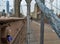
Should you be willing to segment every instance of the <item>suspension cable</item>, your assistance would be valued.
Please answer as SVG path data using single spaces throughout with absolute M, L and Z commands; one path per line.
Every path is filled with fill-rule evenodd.
M 43 14 L 44 12 L 47 19 L 48 19 L 50 23 L 49 23 L 52 27 L 60 39 L 60 20 L 57 16 L 57 15 L 53 13 L 50 9 L 46 7 L 47 6 L 43 4 L 40 0 L 36 0 L 36 2 L 41 10 L 43 11 Z M 44 8 L 46 9 L 43 9 Z

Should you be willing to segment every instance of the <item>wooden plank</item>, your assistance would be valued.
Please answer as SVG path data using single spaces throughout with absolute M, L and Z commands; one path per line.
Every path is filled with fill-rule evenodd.
M 13 40 L 11 42 L 8 42 L 7 44 L 12 44 L 14 40 L 14 41 L 17 40 L 16 42 L 18 43 L 19 42 L 19 44 L 22 43 L 22 41 L 24 42 L 24 38 L 27 38 L 25 37 L 26 36 L 26 31 L 24 31 L 24 29 L 26 30 L 25 28 L 22 29 L 22 27 L 24 27 L 26 24 L 25 24 L 25 19 L 24 18 L 15 18 L 15 17 L 14 18 L 8 18 L 8 19 L 7 18 L 4 19 L 4 18 L 2 18 L 0 19 L 0 24 L 2 26 L 2 28 L 4 28 L 4 26 L 8 26 L 4 29 L 5 31 L 6 32 L 7 29 L 8 33 L 5 34 L 10 34 L 13 37 Z M 19 37 L 22 37 L 23 40 L 21 41 Z M 1 20 L 3 24 L 1 24 Z M 16 35 L 20 34 L 19 36 Z M 15 22 L 12 21 L 14 20 Z M 17 39 L 19 39 L 18 41 Z M 3 34 L 5 35 L 4 33 Z M 15 38 L 18 37 L 18 38 Z M 9 30 L 11 30 L 9 31 Z M 21 34 L 23 34 L 21 35 Z M 21 32 L 22 31 L 22 32 Z M 23 36 L 24 36 L 24 37 Z M 20 41 L 20 42 L 19 41 Z

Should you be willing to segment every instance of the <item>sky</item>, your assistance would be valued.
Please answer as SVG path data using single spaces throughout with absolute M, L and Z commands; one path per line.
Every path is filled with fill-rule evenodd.
M 21 10 L 22 12 L 26 17 L 27 13 L 27 5 L 26 7 L 27 3 L 24 1 L 26 0 L 22 0 L 21 5 Z M 34 11 L 34 7 L 36 3 L 35 0 L 32 0 L 31 3 L 31 9 L 30 7 L 32 13 Z
M 21 13 L 25 15 L 26 17 L 27 11 L 27 5 L 26 7 L 27 3 L 24 1 L 26 0 L 22 0 L 21 3 L 21 8 L 20 6 Z M 0 3 L 1 7 L 0 5 L 0 10 L 1 12 L 4 8 L 6 11 L 6 2 L 7 0 L 1 0 L 0 1 Z M 31 12 L 35 11 L 34 10 L 34 6 L 36 2 L 34 1 L 36 0 L 32 0 L 31 5 Z M 10 6 L 9 8 L 12 9 L 10 8 L 14 8 L 14 0 L 8 0 L 9 2 Z
M 46 8 L 47 6 L 50 10 L 51 9 L 51 5 L 53 6 L 52 9 L 53 9 L 55 14 L 57 13 L 60 14 L 60 0 L 53 0 L 52 2 L 49 0 L 45 0 L 46 4 L 45 2 Z M 51 4 L 51 3 L 52 3 L 53 4 Z
M 60 3 L 59 5 L 60 1 L 60 0 L 53 0 L 52 5 L 55 7 L 51 7 L 54 9 L 54 13 L 58 13 L 59 15 L 60 11 L 60 10 L 57 10 L 60 9 Z M 22 0 L 20 9 L 22 14 L 24 14 L 26 17 L 27 11 L 27 5 L 26 7 L 27 3 L 24 1 L 26 0 Z M 4 8 L 6 11 L 6 1 L 8 0 L 0 0 L 0 10 L 1 12 Z M 31 5 L 31 12 L 33 12 L 34 11 L 34 7 L 36 3 L 35 0 L 32 0 Z M 45 4 L 47 8 L 48 7 L 50 10 L 51 8 L 50 0 L 45 0 Z M 9 6 L 10 9 L 14 8 L 14 0 L 9 0 L 10 8 Z M 58 9 L 56 9 L 57 7 Z M 58 2 L 58 3 L 57 4 L 57 2 Z
M 6 11 L 6 2 L 7 0 L 0 0 L 0 10 L 1 12 L 4 8 Z M 11 10 L 12 7 L 13 8 L 14 3 L 13 5 L 14 0 L 8 0 L 9 2 L 10 6 L 9 4 Z

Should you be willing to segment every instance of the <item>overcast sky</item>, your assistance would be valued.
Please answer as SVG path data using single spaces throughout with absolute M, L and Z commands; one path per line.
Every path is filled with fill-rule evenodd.
M 26 4 L 25 0 L 22 0 L 21 3 L 21 13 L 23 13 L 26 17 L 27 11 L 27 6 L 26 8 L 27 2 Z M 4 8 L 6 11 L 6 2 L 7 0 L 1 0 L 0 1 L 0 10 L 1 12 Z M 12 9 L 10 8 L 14 8 L 14 0 L 8 0 L 9 2 L 10 6 L 9 8 Z M 32 0 L 31 5 L 31 12 L 35 11 L 34 10 L 35 0 Z
M 56 13 L 60 14 L 60 0 L 54 0 L 51 2 L 50 2 L 51 0 L 45 0 L 46 3 L 45 3 L 48 8 L 51 9 L 51 4 L 52 2 L 52 7 L 53 5 L 52 10 L 53 8 L 55 15 Z

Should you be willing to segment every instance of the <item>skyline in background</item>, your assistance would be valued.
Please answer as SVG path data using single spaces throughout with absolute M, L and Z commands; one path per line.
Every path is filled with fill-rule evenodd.
M 60 1 L 60 0 L 53 0 L 52 5 L 53 5 L 52 10 L 53 8 L 55 15 L 56 13 L 60 14 L 60 3 L 59 5 Z M 25 15 L 26 17 L 27 13 L 27 5 L 26 7 L 27 3 L 24 1 L 26 0 L 22 0 L 21 2 L 21 6 L 20 9 L 21 13 Z M 1 12 L 4 8 L 6 10 L 6 2 L 7 0 L 0 0 L 0 10 Z M 10 12 L 12 8 L 14 11 L 14 0 L 8 0 L 9 2 L 10 6 L 9 4 L 9 10 Z M 51 8 L 51 4 L 50 0 L 45 0 L 45 4 L 47 8 L 48 7 L 50 10 Z M 35 0 L 32 0 L 31 5 L 31 12 L 35 11 L 34 10 L 34 7 L 36 3 Z M 58 2 L 58 3 L 57 4 L 57 2 Z M 59 10 L 58 11 L 58 9 L 59 9 Z M 6 12 L 7 12 L 8 11 L 6 11 Z
M 4 8 L 7 14 L 6 6 L 6 2 L 9 1 L 9 12 L 10 10 L 10 9 L 14 8 L 14 2 L 13 4 L 14 0 L 0 0 L 0 13 Z

